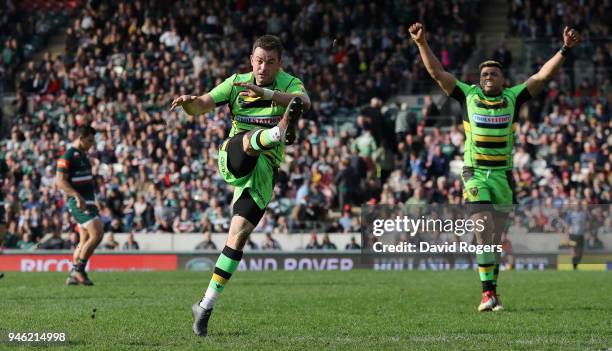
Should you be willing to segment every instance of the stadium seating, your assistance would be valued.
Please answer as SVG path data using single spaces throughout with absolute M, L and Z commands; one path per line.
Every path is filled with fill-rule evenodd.
M 461 192 L 457 187 L 464 138 L 460 127 L 438 127 L 425 125 L 423 106 L 393 106 L 388 99 L 399 93 L 418 94 L 437 92 L 418 59 L 406 28 L 410 21 L 420 19 L 432 28 L 430 40 L 435 53 L 444 52 L 446 69 L 459 72 L 468 57 L 450 49 L 473 34 L 478 1 L 467 1 L 458 14 L 446 13 L 432 1 L 397 10 L 391 2 L 385 6 L 359 0 L 354 11 L 316 2 L 303 8 L 275 1 L 259 9 L 270 16 L 256 16 L 253 8 L 233 8 L 219 1 L 189 9 L 174 9 L 172 14 L 152 3 L 101 5 L 97 8 L 82 7 L 71 23 L 65 55 L 32 63 L 15 79 L 16 97 L 10 133 L 0 144 L 0 152 L 7 160 L 18 181 L 7 197 L 9 218 L 18 237 L 34 233 L 35 240 L 57 225 L 63 232 L 75 229 L 66 220 L 66 199 L 53 185 L 54 162 L 72 137 L 71 129 L 87 120 L 100 131 L 94 153 L 94 173 L 99 175 L 101 216 L 108 232 L 173 232 L 173 223 L 185 210 L 198 232 L 222 232 L 228 229 L 230 190 L 216 173 L 216 150 L 229 131 L 228 109 L 222 108 L 204 116 L 190 117 L 180 112 L 168 113 L 169 102 L 177 95 L 188 93 L 203 94 L 232 73 L 249 70 L 248 57 L 254 37 L 265 32 L 279 34 L 286 46 L 284 68 L 304 80 L 314 105 L 301 124 L 297 145 L 289 148 L 266 220 L 259 229 L 265 232 L 284 223 L 289 231 L 343 232 L 339 220 L 345 207 L 368 202 L 394 204 L 409 202 L 419 188 L 426 202 L 461 203 Z M 584 199 L 592 203 L 610 203 L 611 162 L 609 153 L 610 95 L 608 86 L 588 84 L 583 90 L 569 89 L 556 79 L 523 115 L 516 147 L 525 149 L 525 161 L 513 171 L 519 203 L 529 203 L 534 190 L 568 204 Z M 177 44 L 159 39 L 174 26 L 180 38 Z M 584 174 L 574 178 L 575 163 Z M 46 2 L 28 1 L 32 8 Z M 470 49 L 469 38 L 460 53 Z M 66 1 L 64 6 L 73 7 L 76 3 Z

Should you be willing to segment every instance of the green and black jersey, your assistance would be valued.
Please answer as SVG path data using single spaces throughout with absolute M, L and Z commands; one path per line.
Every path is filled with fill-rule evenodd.
M 233 85 L 239 82 L 255 84 L 253 72 L 242 74 L 234 74 L 209 92 L 217 107 L 228 103 L 231 111 L 232 125 L 230 133 L 230 137 L 242 132 L 247 131 L 257 127 L 269 128 L 273 127 L 279 123 L 285 111 L 286 107 L 275 103 L 271 100 L 266 100 L 262 98 L 253 98 L 240 96 L 239 93 L 248 90 L 245 88 Z M 277 75 L 273 83 L 265 88 L 286 93 L 305 93 L 305 89 L 301 80 L 281 70 Z M 275 167 L 278 167 L 282 161 L 284 156 L 283 144 L 277 146 L 273 149 L 264 153 L 272 162 Z
M 505 88 L 500 95 L 493 97 L 486 96 L 480 87 L 476 85 L 469 85 L 457 79 L 456 86 L 450 96 L 459 101 L 464 108 L 463 123 L 466 137 L 464 155 L 464 166 L 480 169 L 505 170 L 512 170 L 512 153 L 514 141 L 514 133 L 517 127 L 518 115 L 521 105 L 531 98 L 525 83 L 520 84 L 510 88 Z
M 62 172 L 67 174 L 69 183 L 86 201 L 86 205 L 95 205 L 95 198 L 96 186 L 92 171 L 92 166 L 86 154 L 74 147 L 69 147 L 64 153 L 57 162 L 57 171 Z M 69 201 L 75 201 L 75 199 L 70 197 Z

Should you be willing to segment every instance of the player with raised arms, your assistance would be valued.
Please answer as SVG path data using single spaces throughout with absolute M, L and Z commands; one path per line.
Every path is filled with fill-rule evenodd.
M 476 232 L 478 244 L 490 244 L 498 242 L 506 220 L 509 207 L 513 204 L 512 154 L 514 142 L 514 133 L 517 128 L 519 111 L 522 104 L 538 94 L 562 65 L 566 57 L 580 41 L 580 37 L 576 30 L 566 27 L 563 32 L 563 44 L 560 50 L 542 66 L 540 70 L 525 81 L 506 89 L 502 64 L 495 61 L 486 61 L 480 64 L 480 84 L 469 85 L 459 80 L 446 71 L 430 49 L 426 40 L 424 26 L 420 23 L 414 23 L 409 29 L 412 38 L 416 44 L 423 62 L 428 72 L 447 95 L 459 101 L 464 110 L 463 125 L 466 136 L 462 177 L 464 189 L 464 200 L 471 204 L 494 205 L 494 210 L 480 208 L 474 215 L 475 219 L 488 219 L 486 229 L 481 233 Z M 498 311 L 503 309 L 496 290 L 499 270 L 499 255 L 492 253 L 484 253 L 476 256 L 483 290 L 479 311 Z

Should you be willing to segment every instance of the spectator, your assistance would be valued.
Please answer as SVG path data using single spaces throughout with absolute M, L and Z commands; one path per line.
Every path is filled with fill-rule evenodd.
M 360 245 L 357 243 L 354 236 L 352 236 L 349 243 L 345 246 L 345 250 L 357 250 L 361 249 Z
M 332 242 L 330 241 L 329 234 L 325 234 L 322 241 L 321 248 L 321 249 L 326 250 L 337 250 L 337 249 L 336 245 Z
M 175 233 L 189 233 L 194 232 L 195 226 L 189 215 L 189 212 L 187 208 L 183 208 L 181 211 L 180 217 L 176 218 L 173 225 L 173 229 Z
M 210 232 L 205 232 L 204 235 L 204 240 L 197 245 L 194 249 L 197 250 L 216 250 L 217 248 L 215 244 L 212 240 L 212 237 Z
M 354 226 L 354 219 L 352 213 L 351 206 L 347 204 L 347 205 L 344 206 L 342 216 L 338 221 L 339 226 L 340 224 L 340 229 L 344 232 L 349 232 L 357 230 Z
M 503 44 L 493 52 L 492 59 L 500 63 L 504 69 L 505 72 L 509 72 L 509 70 L 511 66 L 513 61 L 512 54 L 507 48 L 506 43 L 501 43 Z
M 36 248 L 36 243 L 32 241 L 32 235 L 28 233 L 24 233 L 22 237 L 22 239 L 17 242 L 17 247 L 18 249 L 27 250 L 31 250 L 35 248 Z
M 119 244 L 114 238 L 114 233 L 110 232 L 106 234 L 106 237 L 102 243 L 101 246 L 103 250 L 117 250 L 119 246 Z
M 422 118 L 424 122 L 425 126 L 429 127 L 437 125 L 439 121 L 436 117 L 440 116 L 440 111 L 436 105 L 433 101 L 431 95 L 427 95 L 424 97 L 424 101 L 422 109 Z
M 273 239 L 270 233 L 267 233 L 264 241 L 261 246 L 262 251 L 263 250 L 281 250 L 281 247 L 277 240 Z
M 252 241 L 250 237 L 247 239 L 246 246 L 247 247 L 252 250 L 256 250 L 259 249 L 258 245 L 253 241 Z
M 177 34 L 177 30 L 174 26 L 169 30 L 164 32 L 160 37 L 159 41 L 167 47 L 172 48 L 176 47 L 179 43 L 181 39 L 179 35 Z
M 134 233 L 133 231 L 129 233 L 127 240 L 124 244 L 122 249 L 125 250 L 140 250 L 139 245 L 137 241 L 135 241 L 134 237 Z
M 61 234 L 57 229 L 51 233 L 46 235 L 46 237 L 41 240 L 38 246 L 38 249 L 51 250 L 60 250 L 69 248 L 69 243 L 62 239 Z
M 317 250 L 321 249 L 321 245 L 318 242 L 317 236 L 316 233 L 312 233 L 311 236 L 310 240 L 306 246 L 305 247 L 306 250 Z
M 15 221 L 11 221 L 8 226 L 7 229 L 6 233 L 4 235 L 3 246 L 7 249 L 13 249 L 17 248 L 20 237 L 18 236 L 17 227 L 17 222 Z
M 216 152 L 229 131 L 230 117 L 224 107 L 198 117 L 187 117 L 181 112 L 168 112 L 167 103 L 179 93 L 207 91 L 219 83 L 219 79 L 244 70 L 243 55 L 250 53 L 250 38 L 258 33 L 235 22 L 230 5 L 195 3 L 184 16 L 171 16 L 162 2 L 105 4 L 103 12 L 94 1 L 76 12 L 75 25 L 66 30 L 66 55 L 54 58 L 45 53 L 40 61 L 28 61 L 23 49 L 31 39 L 52 32 L 48 18 L 35 19 L 30 29 L 22 27 L 12 9 L 7 10 L 6 36 L 0 41 L 1 67 L 4 72 L 4 88 L 15 91 L 14 114 L 3 130 L 0 149 L 17 180 L 6 195 L 9 219 L 17 221 L 19 237 L 28 232 L 36 243 L 57 215 L 64 234 L 76 230 L 66 211 L 66 198 L 53 187 L 53 159 L 63 151 L 76 124 L 90 123 L 99 131 L 96 149 L 90 154 L 100 191 L 100 215 L 107 231 L 173 232 L 177 220 L 193 231 L 225 232 L 231 218 L 229 190 L 216 174 Z M 337 227 L 335 214 L 347 204 L 359 206 L 372 198 L 379 202 L 460 203 L 462 190 L 452 166 L 461 162 L 465 139 L 461 120 L 448 131 L 426 128 L 427 120 L 419 124 L 407 104 L 396 111 L 387 100 L 398 93 L 429 93 L 432 82 L 415 59 L 417 53 L 395 2 L 379 3 L 371 20 L 355 21 L 351 12 L 336 11 L 330 2 L 282 13 L 264 1 L 249 4 L 249 10 L 270 14 L 263 22 L 249 25 L 279 31 L 286 48 L 286 69 L 300 73 L 313 100 L 313 107 L 301 122 L 297 143 L 287 148 L 286 169 L 280 169 L 274 198 L 279 204 L 264 223 L 276 233 L 317 230 Z M 610 26 L 592 4 L 563 3 L 553 8 L 536 2 L 512 2 L 509 20 L 516 34 L 528 40 L 543 38 L 568 13 L 590 13 L 593 18 L 582 34 L 591 43 L 573 52 L 562 71 L 519 117 L 517 147 L 512 177 L 516 179 L 518 203 L 536 202 L 552 194 L 555 208 L 583 198 L 606 205 L 610 200 L 610 152 L 606 137 L 610 133 L 609 68 L 612 64 L 605 39 Z M 463 65 L 475 50 L 474 31 L 481 0 L 459 3 L 445 11 L 437 11 L 426 2 L 416 2 L 411 11 L 425 14 L 425 25 L 439 30 L 431 34 L 431 45 L 443 49 L 445 65 L 457 76 L 463 76 Z M 321 31 L 304 31 L 299 18 L 321 18 Z M 190 23 L 200 18 L 204 30 L 193 34 Z M 228 49 L 218 38 L 232 36 L 237 44 Z M 426 98 L 425 115 L 432 115 L 435 105 Z M 580 67 L 580 85 L 571 83 Z M 386 13 L 385 29 L 378 18 L 380 13 Z M 574 163 L 578 162 L 581 172 L 577 175 Z M 128 20 L 124 20 L 126 12 L 134 15 Z M 366 5 L 358 0 L 353 8 Z M 334 46 L 328 38 L 338 38 Z

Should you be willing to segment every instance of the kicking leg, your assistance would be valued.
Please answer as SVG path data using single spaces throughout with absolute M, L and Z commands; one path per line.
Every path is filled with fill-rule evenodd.
M 294 144 L 296 137 L 296 129 L 297 123 L 303 112 L 303 100 L 299 97 L 294 97 L 289 104 L 282 119 L 277 126 L 267 129 L 263 129 L 257 128 L 250 131 L 243 136 L 243 149 L 246 154 L 250 156 L 258 156 L 261 152 L 269 150 L 282 143 L 289 145 Z

